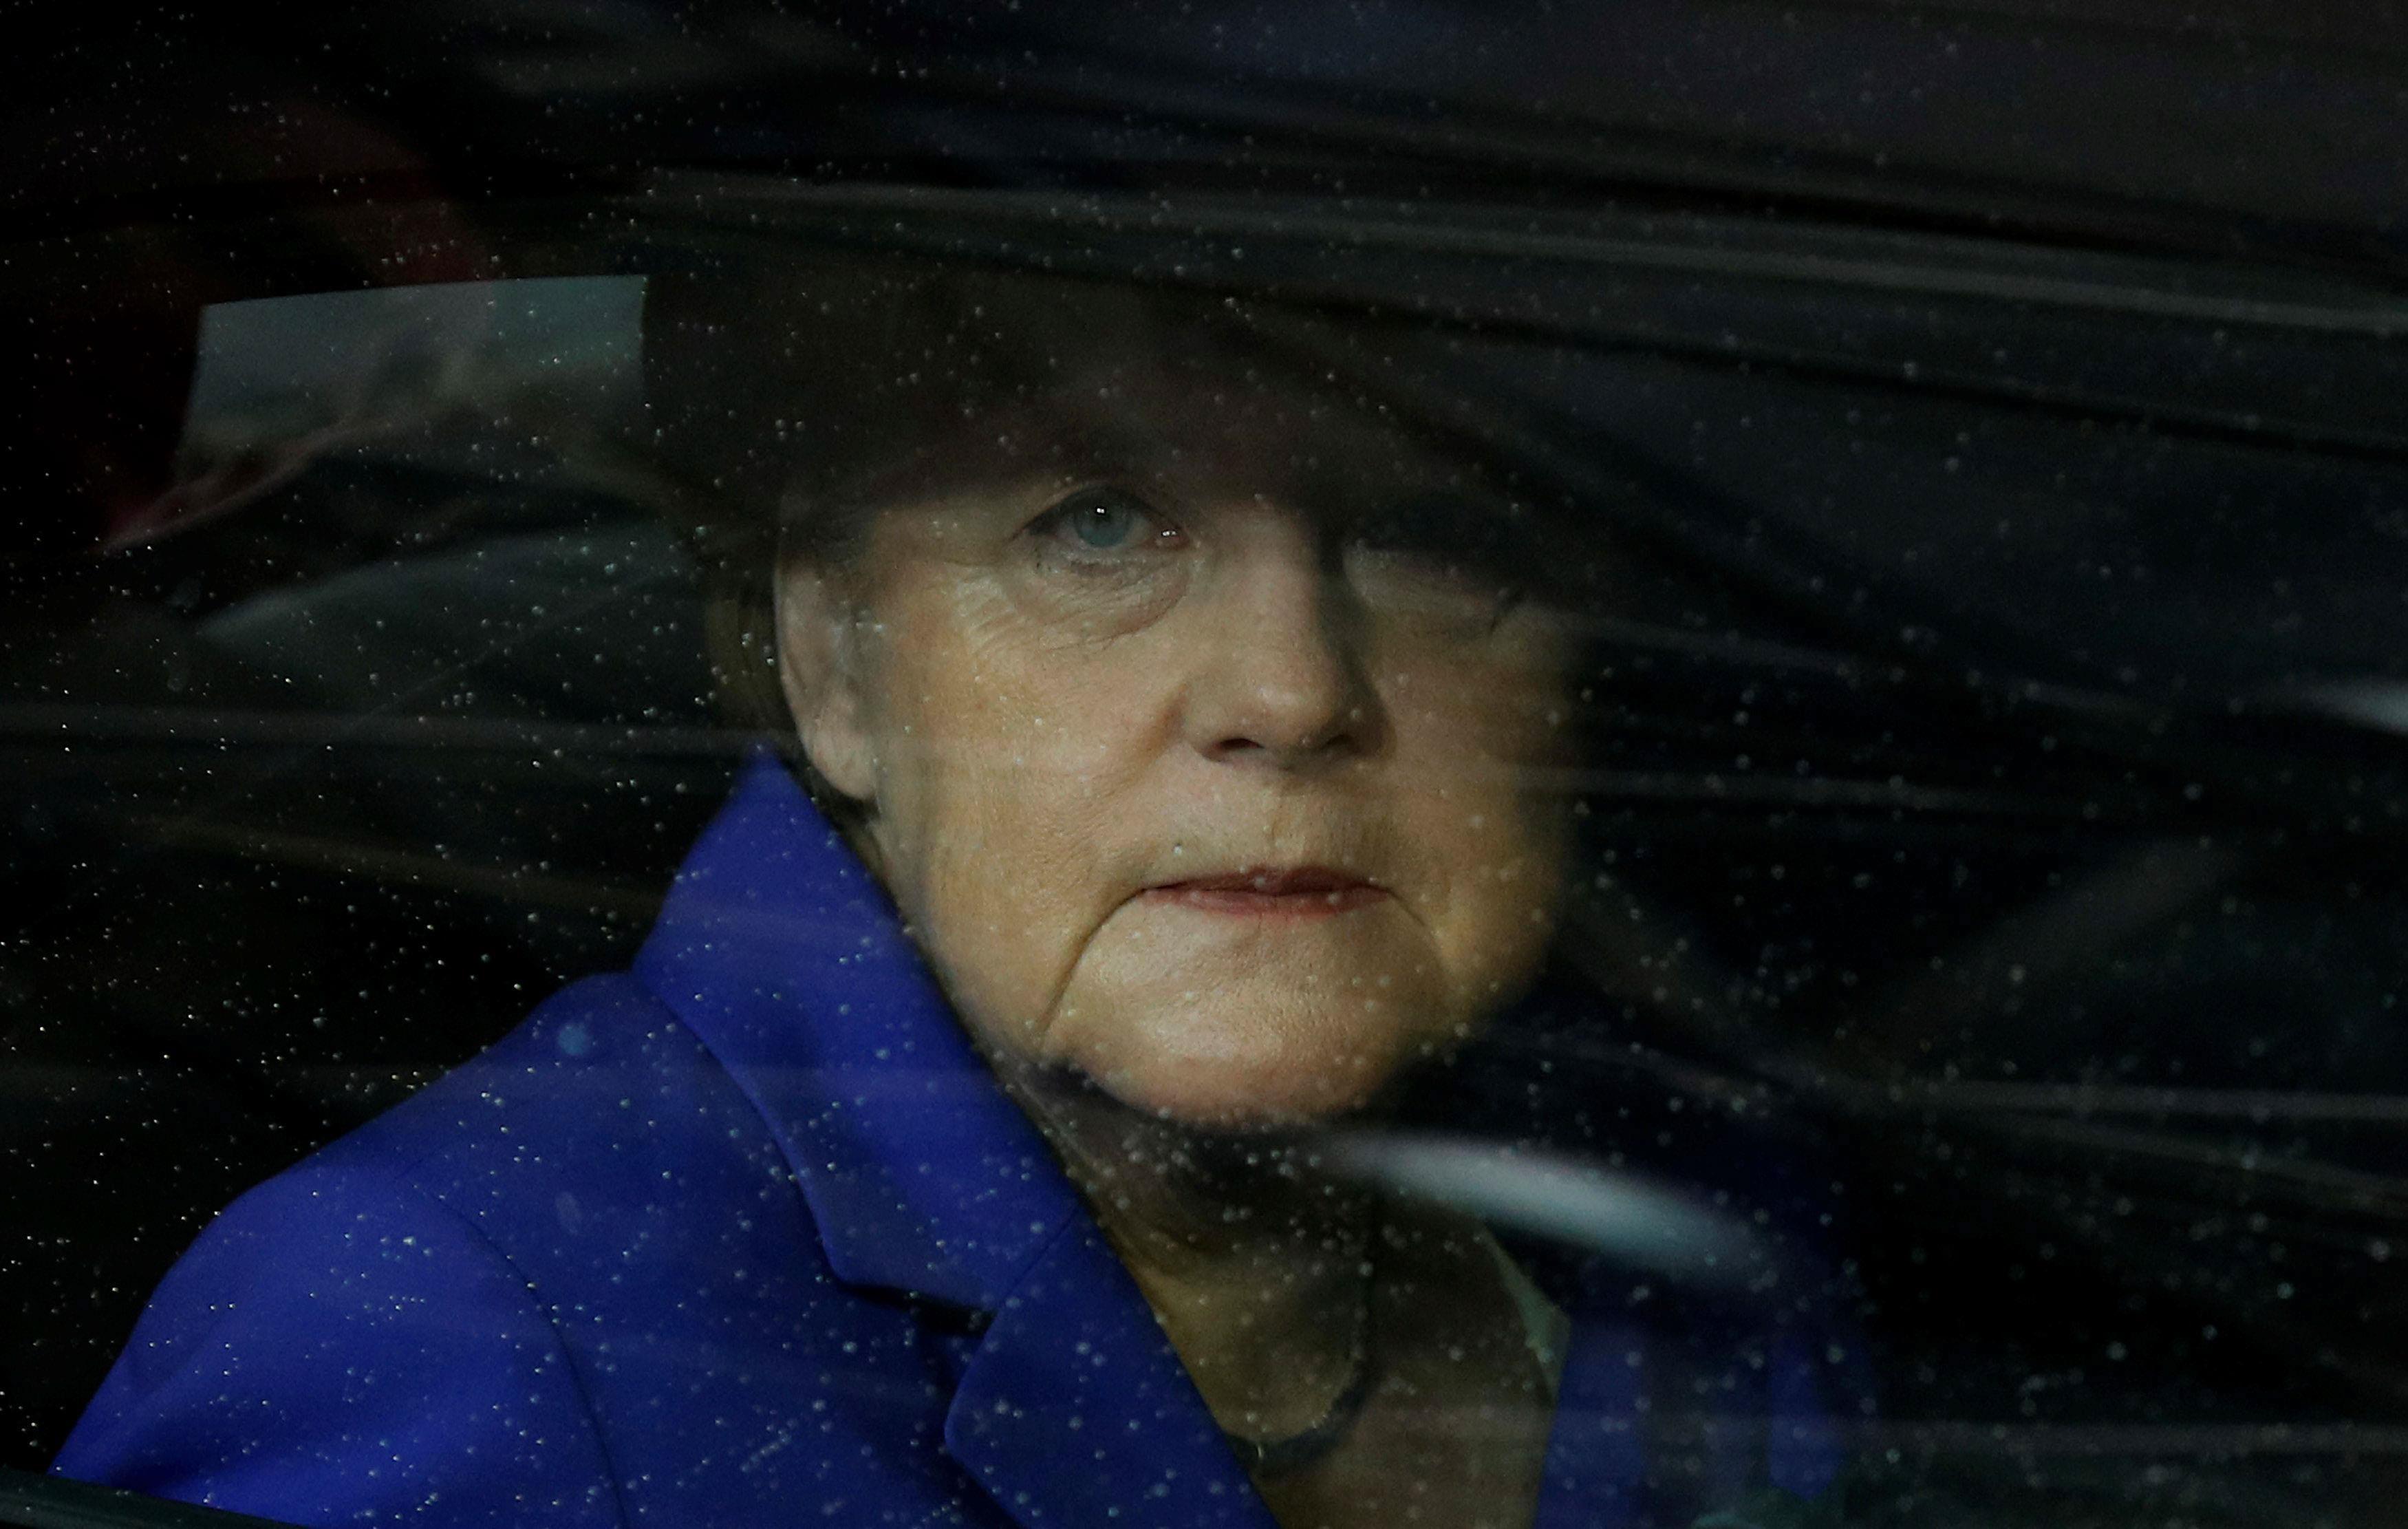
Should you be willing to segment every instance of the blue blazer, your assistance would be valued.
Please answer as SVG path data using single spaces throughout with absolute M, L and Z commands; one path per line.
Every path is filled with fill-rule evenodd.
M 1274 1525 L 1145 1305 L 1046 1148 L 972 1051 L 880 889 L 779 763 L 763 757 L 693 852 L 633 970 L 571 985 L 487 1053 L 228 1207 L 172 1270 L 53 1467 L 61 1474 L 305 1524 L 701 1525 Z M 1647 1443 L 1645 1400 L 1666 1335 L 1626 1315 L 1575 1324 L 1538 1522 L 1547 1529 L 1689 1519 L 1768 1484 L 1811 1498 L 1833 1472 L 1820 1336 L 1775 1332 L 1734 1339 L 1723 1385 L 1764 1427 L 1670 1451 Z

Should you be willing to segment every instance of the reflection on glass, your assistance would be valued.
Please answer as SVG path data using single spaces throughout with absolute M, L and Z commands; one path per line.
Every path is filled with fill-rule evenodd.
M 1016 278 L 828 267 L 653 279 L 645 319 L 650 418 L 614 459 L 700 549 L 720 686 L 763 736 L 629 970 L 574 982 L 474 1061 L 237 1202 L 176 1266 L 58 1462 L 62 1474 L 302 1522 L 411 1513 L 428 1522 L 783 1522 L 807 1509 L 853 1522 L 1284 1523 L 1807 1522 L 1837 1510 L 1842 1424 L 1861 1418 L 1860 1352 L 1845 1332 L 1803 1158 L 1771 1165 L 1737 1132 L 1691 1132 L 1654 1176 L 1599 1145 L 1614 1139 L 1514 1048 L 1611 1025 L 1604 1001 L 1553 963 L 1581 857 L 1577 787 L 1593 734 L 1599 623 L 1644 617 L 1657 574 L 1530 502 L 1496 440 L 1431 406 L 1431 378 L 1356 331 L 1277 310 Z

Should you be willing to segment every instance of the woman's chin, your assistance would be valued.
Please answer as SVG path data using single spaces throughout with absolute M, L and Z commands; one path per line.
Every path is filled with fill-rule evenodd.
M 1331 1123 L 1362 1111 L 1388 1091 L 1411 1061 L 1388 1044 L 1393 1037 L 1381 1037 L 1366 1045 L 1345 1047 L 1279 1046 L 1182 1046 L 1135 1057 L 1098 1060 L 1087 1075 L 1126 1107 L 1207 1132 L 1274 1131 Z

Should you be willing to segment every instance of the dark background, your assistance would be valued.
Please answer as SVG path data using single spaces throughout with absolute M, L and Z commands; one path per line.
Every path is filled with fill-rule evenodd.
M 820 254 L 1040 265 L 1074 279 L 1186 282 L 1302 304 L 1430 348 L 1429 385 L 1469 398 L 1577 538 L 1589 518 L 1709 590 L 1685 622 L 1605 634 L 1592 690 L 1591 873 L 1566 960 L 1607 996 L 1612 1031 L 1503 1037 L 1482 1069 L 1549 1062 L 1559 1099 L 1645 1121 L 1736 1110 L 1830 1169 L 1879 1377 L 1893 1501 L 1942 1517 L 2027 1493 L 2049 1521 L 2355 1522 L 2394 1481 L 2408 1421 L 2394 1260 L 2408 1245 L 2401 1190 L 2401 848 L 2408 401 L 2400 354 L 2408 19 L 2396 5 L 1625 4 L 1585 15 L 1438 5 L 1126 7 L 996 16 L 936 7 L 333 7 L 274 22 L 154 12 L 14 53 L 0 293 L 17 345 L 0 366 L 14 429 L 0 443 L 0 1461 L 44 1464 L 166 1264 L 219 1204 L 496 1036 L 559 981 L 624 960 L 745 742 L 714 710 L 693 557 L 655 496 L 563 451 L 557 420 L 456 398 L 376 454 L 255 460 L 198 486 L 176 458 L 204 307 L 245 297 Z M 463 470 L 461 433 L 523 447 L 522 471 Z

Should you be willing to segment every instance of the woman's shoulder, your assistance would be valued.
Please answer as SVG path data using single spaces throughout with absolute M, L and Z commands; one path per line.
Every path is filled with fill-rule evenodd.
M 775 1133 L 737 1078 L 693 1031 L 636 976 L 619 972 L 582 979 L 553 994 L 506 1037 L 398 1105 L 230 1206 L 223 1219 L 252 1219 L 305 1184 L 321 1199 L 339 1184 L 346 1198 L 373 1193 L 418 1201 L 461 1220 L 540 1287 L 571 1287 L 599 1262 L 624 1277 L 632 1239 L 652 1246 L 708 1233 L 713 1219 L 693 1213 L 697 1205 L 743 1204 L 784 1207 L 791 1215 L 765 1217 L 800 1248 L 815 1241 Z
M 549 1164 L 580 1175 L 607 1176 L 631 1148 L 673 1149 L 701 1128 L 697 1113 L 744 1126 L 741 1091 L 691 1030 L 630 973 L 613 973 L 582 978 L 555 992 L 500 1040 L 308 1160 L 320 1171 L 394 1172 L 441 1196 L 462 1176 L 500 1186 L 530 1183 Z M 599 1155 L 576 1150 L 601 1138 L 617 1145 Z
M 573 1300 L 640 1223 L 650 1243 L 705 1219 L 691 1214 L 697 1204 L 761 1199 L 771 1190 L 799 1203 L 769 1128 L 704 1045 L 634 975 L 611 973 L 576 981 L 550 997 L 503 1038 L 400 1103 L 236 1198 L 211 1220 L 154 1294 L 145 1326 L 236 1310 L 240 1291 L 302 1267 L 322 1282 L 380 1269 L 389 1286 L 437 1250 L 444 1254 L 443 1296 L 454 1303 L 479 1291 L 472 1268 L 490 1263 L 504 1270 L 512 1299 Z M 796 1245 L 812 1242 L 807 1219 L 783 1227 Z
M 561 1511 L 534 1518 L 582 1524 L 619 1522 L 610 1484 L 678 1442 L 673 1425 L 627 1426 L 645 1397 L 692 1393 L 732 1332 L 749 1334 L 788 1363 L 747 1363 L 795 1397 L 809 1397 L 810 1366 L 867 1320 L 827 1277 L 815 1225 L 772 1132 L 729 1072 L 637 978 L 609 974 L 566 988 L 500 1042 L 393 1110 L 248 1192 L 223 1210 L 170 1272 L 54 1467 L 63 1474 L 282 1518 L 326 1500 L 386 1505 L 447 1477 L 461 1522 L 480 1520 L 468 1502 L 491 1485 L 496 1508 L 533 1491 Z M 704 1410 L 722 1429 L 757 1410 L 730 1392 Z M 372 1457 L 409 1441 L 399 1467 Z

